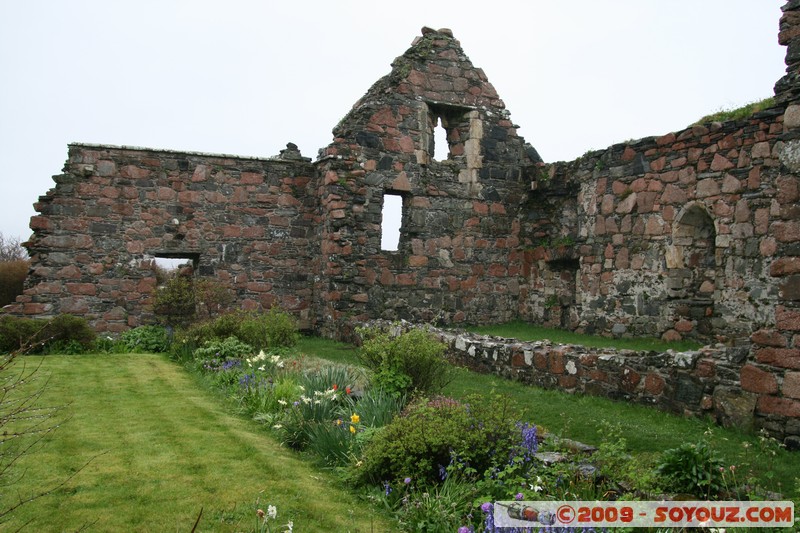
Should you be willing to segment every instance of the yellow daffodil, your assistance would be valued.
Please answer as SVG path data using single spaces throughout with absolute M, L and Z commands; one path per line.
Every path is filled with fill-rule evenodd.
M 353 414 L 351 417 L 351 422 L 354 424 L 356 424 L 360 422 L 360 416 L 356 414 Z

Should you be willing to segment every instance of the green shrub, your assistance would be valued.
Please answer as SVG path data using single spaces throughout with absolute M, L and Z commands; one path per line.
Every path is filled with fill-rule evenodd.
M 179 330 L 176 334 L 175 339 L 176 343 L 187 344 L 196 348 L 207 342 L 215 340 L 221 340 L 233 336 L 238 337 L 240 324 L 242 320 L 242 313 L 237 312 L 221 315 L 215 319 L 191 324 L 190 326 Z
M 47 321 L 21 318 L 6 315 L 0 316 L 0 351 L 7 353 L 15 351 L 27 346 L 36 344 L 38 335 L 44 327 Z
M 214 359 L 228 359 L 241 358 L 254 353 L 253 347 L 243 342 L 232 336 L 222 340 L 214 340 L 204 343 L 203 347 L 199 348 L 194 351 L 194 357 L 197 360 Z
M 21 259 L 10 261 L 0 261 L 0 307 L 7 305 L 14 302 L 17 296 L 23 293 L 24 286 L 24 282 L 27 276 L 29 268 L 29 261 Z
M 63 314 L 50 319 L 33 319 L 4 316 L 0 317 L 0 350 L 7 352 L 25 349 L 32 353 L 83 353 L 91 348 L 96 337 L 95 333 L 89 326 L 85 319 L 69 315 Z
M 440 398 L 429 401 L 419 401 L 411 406 L 404 415 L 397 417 L 375 435 L 364 450 L 363 464 L 357 473 L 357 482 L 370 484 L 388 480 L 394 482 L 409 477 L 423 483 L 435 483 L 443 479 L 448 468 L 461 471 L 463 476 L 478 476 L 493 467 L 506 464 L 519 441 L 520 431 L 517 425 L 517 413 L 507 400 L 496 395 L 466 397 L 464 404 L 448 398 Z
M 120 337 L 121 344 L 125 347 L 126 351 L 131 352 L 160 353 L 169 351 L 170 343 L 168 334 L 165 328 L 158 326 L 139 326 L 139 327 L 123 332 Z
M 674 493 L 687 494 L 705 499 L 716 496 L 722 488 L 723 484 L 722 472 L 723 468 L 723 462 L 704 441 L 696 444 L 687 443 L 664 452 L 656 469 L 659 476 L 663 479 L 663 483 L 666 490 Z
M 359 334 L 364 341 L 358 353 L 359 360 L 368 368 L 374 372 L 372 382 L 374 386 L 396 394 L 405 394 L 415 392 L 423 394 L 435 394 L 441 391 L 452 378 L 452 368 L 444 357 L 446 346 L 432 335 L 420 329 L 414 329 L 396 336 L 377 329 L 360 329 Z
M 156 287 L 154 295 L 153 312 L 158 317 L 166 324 L 170 326 L 184 326 L 192 321 L 196 313 L 196 301 L 192 277 L 177 275 L 168 279 L 163 285 Z
M 177 344 L 187 344 L 196 348 L 210 341 L 228 338 L 232 336 L 251 346 L 256 350 L 269 350 L 281 347 L 289 347 L 294 346 L 299 338 L 296 321 L 292 315 L 275 307 L 266 313 L 238 311 L 221 315 L 214 319 L 193 324 L 180 330 L 176 335 L 175 340 Z
M 280 347 L 290 347 L 295 345 L 299 338 L 298 328 L 296 319 L 290 314 L 273 306 L 267 313 L 250 313 L 245 315 L 241 321 L 239 328 L 239 338 L 259 349 L 266 349 Z

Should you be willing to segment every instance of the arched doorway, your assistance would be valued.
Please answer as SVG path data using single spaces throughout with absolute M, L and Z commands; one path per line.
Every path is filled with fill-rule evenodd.
M 716 249 L 716 230 L 713 218 L 702 203 L 693 203 L 686 206 L 678 215 L 673 226 L 672 239 L 672 246 L 667 255 L 668 282 L 667 286 L 669 298 L 675 300 L 677 318 L 692 321 L 695 325 L 695 332 L 705 337 L 712 333 L 711 319 L 713 315 L 717 272 Z

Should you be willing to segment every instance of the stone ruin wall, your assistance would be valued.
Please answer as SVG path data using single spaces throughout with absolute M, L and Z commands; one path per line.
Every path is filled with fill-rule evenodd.
M 157 284 L 154 257 L 190 258 L 197 276 L 216 278 L 233 292 L 241 309 L 267 309 L 275 303 L 295 313 L 307 325 L 310 319 L 310 244 L 316 222 L 306 189 L 314 173 L 313 165 L 299 158 L 299 153 L 287 152 L 287 159 L 261 159 L 106 146 L 74 144 L 69 146 L 69 157 L 62 174 L 54 177 L 56 185 L 34 205 L 39 214 L 30 220 L 34 235 L 27 245 L 32 264 L 25 292 L 9 310 L 27 316 L 52 316 L 63 312 L 86 317 L 97 331 L 117 332 L 152 322 L 152 297 Z
M 318 168 L 322 180 L 316 193 L 322 208 L 322 261 L 317 301 L 318 323 L 326 334 L 349 337 L 353 325 L 370 318 L 405 319 L 420 322 L 455 323 L 505 322 L 517 316 L 522 264 L 519 206 L 525 197 L 539 155 L 519 137 L 504 105 L 482 71 L 473 66 L 449 31 L 425 29 L 409 50 L 393 62 L 391 73 L 376 83 L 334 130 L 334 142 L 325 149 Z M 402 229 L 398 252 L 381 250 L 382 200 L 388 194 L 400 195 L 403 202 Z M 439 120 L 447 133 L 447 160 L 434 160 L 434 129 Z
M 723 386 L 743 394 L 758 425 L 781 437 L 800 434 L 800 260 L 798 196 L 800 167 L 800 1 L 785 5 L 779 40 L 788 47 L 786 76 L 776 84 L 776 107 L 742 121 L 701 125 L 659 137 L 619 144 L 571 162 L 546 165 L 523 139 L 483 71 L 474 67 L 448 30 L 426 30 L 334 128 L 334 140 L 313 164 L 290 146 L 278 157 L 266 159 L 75 144 L 55 187 L 38 201 L 29 248 L 33 264 L 24 295 L 6 311 L 25 316 L 47 316 L 63 312 L 86 316 L 98 330 L 114 332 L 148 322 L 155 279 L 151 261 L 155 255 L 196 259 L 196 273 L 227 283 L 243 309 L 264 309 L 276 303 L 299 315 L 303 326 L 331 337 L 350 339 L 355 325 L 374 318 L 446 324 L 503 322 L 514 318 L 606 335 L 652 335 L 727 343 L 737 356 L 702 356 L 727 369 Z M 382 207 L 388 194 L 403 197 L 402 229 L 399 251 L 381 250 Z M 449 155 L 442 162 L 434 159 L 434 130 L 439 120 L 446 131 Z M 602 382 L 589 367 L 581 375 L 582 389 L 606 388 L 625 379 Z M 569 378 L 555 374 L 554 384 L 570 389 Z M 636 368 L 643 388 L 653 380 Z M 704 385 L 701 403 L 716 395 Z

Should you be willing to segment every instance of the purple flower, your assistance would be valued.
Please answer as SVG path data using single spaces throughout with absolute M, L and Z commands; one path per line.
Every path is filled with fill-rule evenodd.
M 474 531 L 471 526 L 462 526 L 458 529 L 458 533 L 473 533 Z
M 406 485 L 410 484 L 411 480 L 411 478 L 410 477 L 406 477 L 404 480 L 404 482 Z
M 386 482 L 384 482 L 385 496 L 388 496 L 392 491 L 392 489 L 388 481 Z
M 515 500 L 519 501 L 524 499 L 524 497 L 523 493 L 520 492 L 515 495 Z
M 493 515 L 493 503 L 487 502 L 481 505 L 481 510 L 486 513 L 485 522 L 485 532 L 495 532 L 495 527 Z

